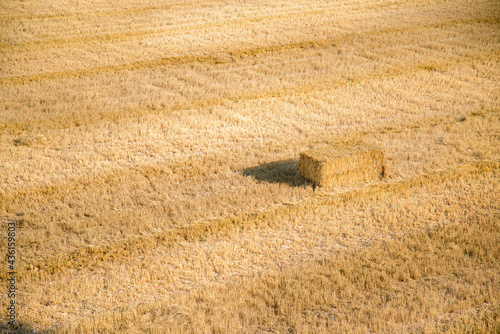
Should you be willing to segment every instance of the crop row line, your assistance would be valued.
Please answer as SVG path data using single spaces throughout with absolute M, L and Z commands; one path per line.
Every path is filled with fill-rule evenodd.
M 145 165 L 143 164 L 124 169 L 110 171 L 104 175 L 96 175 L 92 176 L 88 175 L 84 177 L 34 189 L 30 189 L 11 192 L 0 192 L 0 214 L 12 211 L 12 203 L 20 203 L 39 196 L 45 197 L 49 196 L 54 197 L 54 194 L 60 194 L 61 199 L 69 192 L 73 192 L 78 191 L 93 184 L 113 184 L 115 180 L 121 179 L 123 175 L 132 172 L 145 176 L 152 174 L 164 176 L 174 174 L 188 178 L 195 174 L 192 169 L 201 169 L 206 170 L 209 175 L 214 168 L 204 168 L 208 166 L 217 166 L 216 161 L 222 159 L 219 156 L 198 158 L 194 156 L 182 161 L 175 161 L 171 165 L 165 164 L 161 168 L 156 165 Z M 447 117 L 440 116 L 430 117 L 411 123 L 401 124 L 395 127 L 382 126 L 369 130 L 362 130 L 354 133 L 336 137 L 331 140 L 337 142 L 344 142 L 363 139 L 363 137 L 379 133 L 391 133 L 396 134 L 405 131 L 451 123 L 462 122 L 464 118 L 477 117 L 484 117 L 491 113 L 499 113 L 499 110 L 493 109 L 481 109 L 457 116 Z M 314 144 L 314 140 L 310 140 L 302 145 L 310 145 Z M 277 149 L 266 145 L 268 151 L 278 150 Z M 190 165 L 189 169 L 184 168 L 183 165 Z
M 208 4 L 221 2 L 221 0 L 198 0 L 194 1 L 188 1 L 178 2 L 162 5 L 150 6 L 144 7 L 110 11 L 87 13 L 75 13 L 53 14 L 42 14 L 20 15 L 0 17 L 0 22 L 7 23 L 18 20 L 28 20 L 43 19 L 41 20 L 64 18 L 100 17 L 106 17 L 127 14 L 134 14 L 142 12 L 170 9 L 174 7 L 198 5 L 202 6 Z
M 169 247 L 183 241 L 191 242 L 204 240 L 208 236 L 220 236 L 227 235 L 230 231 L 254 228 L 275 227 L 276 221 L 282 218 L 286 219 L 296 216 L 300 211 L 322 206 L 337 206 L 347 202 L 382 196 L 387 193 L 404 192 L 431 183 L 458 180 L 468 175 L 485 174 L 497 174 L 500 167 L 500 161 L 480 161 L 464 165 L 460 165 L 444 170 L 436 171 L 401 180 L 373 184 L 365 187 L 338 194 L 332 193 L 320 193 L 312 195 L 297 203 L 287 203 L 275 206 L 265 211 L 235 214 L 227 217 L 198 221 L 186 226 L 143 235 L 133 236 L 114 243 L 95 246 L 84 247 L 68 253 L 59 254 L 49 258 L 23 265 L 18 271 L 19 280 L 23 280 L 31 277 L 40 278 L 47 277 L 63 270 L 93 266 L 101 262 L 115 261 L 162 246 Z M 1 280 L 6 279 L 2 275 Z
M 314 11 L 297 12 L 275 15 L 268 15 L 251 18 L 245 18 L 229 20 L 222 22 L 214 22 L 202 24 L 184 26 L 161 29 L 138 31 L 133 31 L 117 33 L 111 33 L 100 35 L 61 39 L 32 41 L 26 42 L 0 44 L 0 49 L 5 49 L 20 48 L 24 50 L 35 47 L 47 48 L 53 46 L 77 44 L 85 44 L 99 42 L 117 41 L 146 36 L 159 35 L 166 35 L 173 36 L 180 33 L 213 28 L 230 27 L 238 26 L 247 23 L 256 23 L 268 20 L 283 18 L 294 17 L 315 14 L 321 14 L 325 12 L 324 10 L 312 10 Z
M 46 129 L 62 129 L 83 126 L 98 123 L 103 121 L 114 122 L 124 119 L 140 119 L 148 115 L 162 116 L 176 111 L 192 109 L 201 109 L 213 106 L 252 100 L 270 98 L 279 98 L 289 96 L 296 96 L 318 91 L 326 91 L 373 80 L 387 79 L 396 77 L 402 74 L 414 73 L 422 71 L 443 71 L 452 66 L 466 62 L 469 58 L 456 58 L 452 60 L 430 61 L 390 68 L 379 71 L 375 71 L 354 77 L 337 78 L 330 80 L 289 87 L 285 87 L 274 90 L 248 93 L 218 98 L 213 98 L 184 103 L 179 103 L 168 105 L 162 108 L 139 108 L 124 112 L 119 110 L 113 111 L 102 111 L 82 114 L 77 116 L 73 115 L 69 117 L 56 117 L 45 119 L 20 122 L 14 121 L 0 123 L 0 133 L 15 135 L 27 131 L 42 131 Z M 499 56 L 499 51 L 475 53 L 474 59 L 488 60 Z
M 498 254 L 494 246 L 498 241 L 498 212 L 470 217 L 429 231 L 423 230 L 392 240 L 380 240 L 350 251 L 318 256 L 311 261 L 289 264 L 278 270 L 268 269 L 227 281 L 206 283 L 185 292 L 175 292 L 152 302 L 134 302 L 100 313 L 80 318 L 57 328 L 57 332 L 68 333 L 103 329 L 114 330 L 124 323 L 146 323 L 145 328 L 180 329 L 193 328 L 192 320 L 205 319 L 203 311 L 213 317 L 213 311 L 230 306 L 230 310 L 223 313 L 224 319 L 240 319 L 229 323 L 240 330 L 249 324 L 241 320 L 242 314 L 260 314 L 249 318 L 252 323 L 256 322 L 274 324 L 268 319 L 290 319 L 311 310 L 316 310 L 318 305 L 334 319 L 336 329 L 341 328 L 345 331 L 387 330 L 423 331 L 432 328 L 437 332 L 454 331 L 465 331 L 478 328 L 484 331 L 497 332 L 500 327 L 497 320 L 500 309 L 496 302 L 498 298 L 491 290 L 498 286 L 494 282 L 485 284 L 483 289 L 466 290 L 461 286 L 466 286 L 488 272 L 498 272 L 494 256 Z M 426 313 L 396 312 L 398 307 L 408 310 L 414 305 L 422 306 L 422 290 L 437 299 L 425 302 L 427 307 L 437 300 L 458 301 L 450 306 L 444 301 L 431 306 L 438 308 L 439 315 L 429 318 Z M 360 312 L 365 316 L 356 327 L 344 325 L 354 317 L 348 312 Z M 320 329 L 321 323 L 319 317 L 313 320 Z M 462 289 L 449 289 L 451 283 Z M 473 295 L 463 298 L 464 290 Z M 289 310 L 296 311 L 292 317 L 288 315 Z
M 70 38 L 47 40 L 43 40 L 0 44 L 0 49 L 8 49 L 19 48 L 25 51 L 35 47 L 47 48 L 53 46 L 58 46 L 68 44 L 84 44 L 96 42 L 102 42 L 131 39 L 144 36 L 163 35 L 168 35 L 172 36 L 179 33 L 200 30 L 204 30 L 212 28 L 233 27 L 240 26 L 249 23 L 256 23 L 264 21 L 270 21 L 278 19 L 302 17 L 310 15 L 333 14 L 338 10 L 326 9 L 317 9 L 306 11 L 294 11 L 287 13 L 271 15 L 266 15 L 250 18 L 249 17 L 230 20 L 226 20 L 222 22 L 215 22 L 162 29 L 158 29 L 138 31 L 133 31 L 117 33 L 111 33 L 99 35 Z M 371 5 L 367 5 L 359 8 L 359 10 L 366 9 L 373 9 L 378 7 Z M 389 7 L 397 7 L 400 3 L 390 3 Z
M 481 18 L 466 20 L 456 20 L 425 25 L 421 25 L 403 28 L 392 28 L 368 32 L 361 34 L 354 33 L 334 38 L 308 41 L 296 42 L 274 45 L 269 45 L 253 48 L 232 50 L 210 55 L 196 55 L 174 56 L 148 60 L 137 61 L 123 64 L 107 65 L 84 69 L 80 69 L 68 71 L 50 72 L 21 76 L 6 77 L 0 78 L 0 85 L 19 85 L 46 80 L 60 79 L 74 77 L 86 77 L 102 73 L 110 73 L 120 71 L 169 66 L 182 65 L 192 63 L 202 63 L 212 65 L 224 64 L 231 63 L 238 59 L 271 53 L 295 49 L 309 49 L 330 47 L 335 46 L 339 43 L 364 36 L 370 37 L 384 34 L 422 29 L 445 27 L 460 24 L 486 23 L 495 24 L 499 23 L 500 19 Z
M 68 13 L 16 15 L 0 17 L 0 22 L 8 23 L 18 20 L 47 20 L 56 19 L 79 18 L 88 18 L 115 16 L 140 13 L 151 11 L 159 11 L 171 9 L 176 7 L 201 6 L 205 7 L 211 4 L 224 3 L 220 0 L 199 0 L 195 1 L 188 1 L 178 2 L 161 5 L 143 7 L 109 11 L 85 13 Z M 427 4 L 430 2 L 426 0 L 414 1 L 403 0 L 399 1 L 391 1 L 390 3 L 382 4 L 378 1 L 364 2 L 364 6 L 359 6 L 358 4 L 348 5 L 343 5 L 342 10 L 351 9 L 359 10 L 370 9 L 383 8 L 385 9 L 395 7 L 409 3 L 414 6 L 418 6 L 420 4 Z M 444 1 L 435 0 L 433 4 L 445 2 Z M 324 10 L 316 10 L 322 12 L 325 10 L 329 10 L 329 8 L 325 8 Z M 338 10 L 338 8 L 333 9 Z

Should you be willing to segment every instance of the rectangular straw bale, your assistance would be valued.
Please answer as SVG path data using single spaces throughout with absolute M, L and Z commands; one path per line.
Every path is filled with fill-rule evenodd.
M 344 186 L 382 178 L 385 170 L 385 155 L 383 151 L 368 145 L 360 144 L 337 144 L 339 145 L 317 148 L 307 151 L 301 153 L 298 163 L 299 169 L 299 173 L 319 186 L 326 187 Z

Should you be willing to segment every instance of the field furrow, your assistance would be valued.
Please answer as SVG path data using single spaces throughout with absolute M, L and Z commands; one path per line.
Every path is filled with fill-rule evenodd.
M 209 159 L 192 160 L 176 166 L 138 165 L 129 169 L 111 170 L 103 175 L 86 176 L 60 184 L 55 184 L 49 187 L 3 195 L 2 200 L 2 211 L 13 219 L 20 218 L 24 227 L 23 244 L 31 246 L 23 248 L 25 268 L 45 268 L 44 261 L 37 263 L 40 252 L 54 258 L 41 273 L 51 273 L 58 267 L 92 260 L 88 252 L 96 256 L 114 259 L 118 257 L 106 244 L 122 240 L 126 246 L 131 235 L 146 242 L 145 248 L 156 246 L 155 238 L 140 236 L 152 233 L 171 235 L 170 228 L 189 229 L 190 224 L 207 216 L 219 217 L 257 209 L 262 210 L 281 203 L 301 201 L 312 193 L 311 186 L 297 174 L 296 159 L 299 152 L 290 152 L 288 156 L 278 155 L 283 159 L 272 163 L 258 165 L 258 161 L 268 161 L 277 155 L 262 155 L 252 158 L 240 156 L 235 151 L 224 154 L 232 160 L 220 156 Z M 425 120 L 420 124 L 408 124 L 393 128 L 384 127 L 375 131 L 362 132 L 336 137 L 324 137 L 326 142 L 357 140 L 373 143 L 386 150 L 388 157 L 389 174 L 394 180 L 452 166 L 486 159 L 496 161 L 500 158 L 499 151 L 495 144 L 500 134 L 498 126 L 499 112 L 491 112 L 484 114 L 478 113 L 452 120 L 441 119 Z M 298 142 L 295 147 L 305 147 L 316 143 Z M 280 151 L 279 147 L 267 147 L 272 152 Z M 119 244 L 120 254 L 128 247 Z M 134 242 L 133 247 L 143 249 Z M 179 236 L 173 232 L 176 241 Z
M 248 333 L 268 331 L 282 332 L 295 330 L 306 333 L 356 332 L 430 331 L 447 332 L 466 331 L 473 327 L 489 332 L 496 332 L 500 327 L 495 318 L 498 313 L 498 282 L 494 277 L 500 273 L 496 259 L 499 255 L 495 245 L 498 240 L 498 213 L 471 218 L 464 222 L 439 227 L 435 230 L 416 233 L 399 240 L 381 240 L 365 248 L 342 253 L 335 250 L 325 254 L 316 254 L 311 260 L 288 265 L 224 283 L 203 285 L 190 292 L 148 302 L 128 308 L 104 312 L 90 318 L 84 318 L 64 328 L 64 332 L 83 332 L 91 330 L 110 332 L 117 330 L 152 332 L 162 329 L 166 333 L 184 332 L 189 333 L 220 331 L 231 333 Z M 492 254 L 487 260 L 482 260 L 480 253 Z M 452 281 L 456 288 L 449 288 Z M 214 309 L 223 311 L 214 314 Z M 450 313 L 459 313 L 450 318 Z M 353 323 L 352 316 L 359 320 Z
M 404 46 L 395 39 L 386 40 L 393 34 L 385 32 L 379 38 L 389 45 L 370 50 L 384 53 L 386 49 L 394 49 L 396 43 L 406 57 L 398 57 L 399 64 L 391 65 L 365 55 L 364 49 L 353 48 L 353 41 L 335 42 L 331 40 L 292 44 L 254 49 L 233 51 L 223 56 L 201 56 L 177 57 L 71 72 L 58 72 L 6 80 L 30 81 L 42 77 L 54 77 L 54 81 L 33 82 L 20 91 L 18 86 L 5 85 L 1 92 L 5 99 L 5 112 L 1 117 L 0 129 L 17 132 L 39 126 L 68 127 L 127 117 L 140 117 L 148 113 L 164 114 L 174 110 L 196 108 L 251 98 L 267 97 L 279 97 L 290 92 L 317 90 L 352 84 L 356 81 L 382 78 L 420 70 L 443 71 L 448 67 L 465 63 L 497 63 L 499 51 L 492 45 L 471 56 L 467 49 L 454 47 L 453 40 L 446 42 L 451 46 L 438 51 L 429 49 L 420 41 L 416 52 L 411 49 L 415 47 L 411 40 Z M 470 50 L 474 49 L 474 43 L 479 43 L 472 34 L 468 40 Z M 313 80 L 303 74 L 306 67 L 315 73 Z M 98 88 L 98 92 L 90 91 L 87 85 L 89 80 Z M 381 42 L 377 38 L 366 36 L 365 44 L 372 38 L 372 43 Z M 496 64 L 489 72 L 498 75 Z M 497 90 L 497 84 L 493 82 L 489 90 Z M 81 75 L 92 75 L 84 81 Z M 254 64 L 252 73 L 246 70 Z M 63 89 L 57 89 L 63 83 L 67 86 Z M 67 100 L 66 104 L 59 104 L 59 100 Z M 69 112 L 69 105 L 76 107 Z M 29 109 L 29 115 L 22 112 Z M 296 55 L 291 59 L 290 52 Z M 183 90 L 182 95 L 176 92 Z
M 367 11 L 382 12 L 390 9 L 415 8 L 429 1 L 405 1 L 387 3 L 385 9 L 380 6 L 380 1 L 366 1 L 355 4 L 343 1 L 331 2 L 318 1 L 314 2 L 303 2 L 275 1 L 272 5 L 265 1 L 255 1 L 243 3 L 224 3 L 220 1 L 195 1 L 104 12 L 56 14 L 43 15 L 0 17 L 0 22 L 10 28 L 2 38 L 6 42 L 2 47 L 39 46 L 78 42 L 81 38 L 85 41 L 98 41 L 102 37 L 110 34 L 117 39 L 135 37 L 137 33 L 146 35 L 183 32 L 214 27 L 220 28 L 265 20 L 272 21 L 279 21 L 283 25 L 287 19 L 306 17 L 315 20 L 321 19 L 326 16 L 344 17 L 353 13 L 348 11 L 355 11 L 357 15 L 364 15 Z M 477 2 L 477 6 L 493 6 L 492 1 Z M 434 1 L 432 5 L 437 6 L 442 5 L 443 1 Z M 150 29 L 152 25 L 157 29 Z M 111 21 L 108 16 L 113 16 Z
M 135 15 L 131 22 L 129 12 L 125 11 L 122 21 L 116 18 L 110 23 L 107 18 L 103 18 L 101 23 L 95 19 L 99 16 L 107 16 L 108 13 L 95 13 L 88 22 L 82 21 L 68 21 L 67 17 L 63 17 L 59 24 L 52 21 L 36 27 L 32 27 L 31 34 L 25 37 L 21 36 L 27 33 L 22 23 L 11 26 L 15 32 L 19 24 L 19 36 L 12 36 L 9 43 L 0 44 L 0 49 L 8 49 L 11 54 L 18 52 L 25 53 L 34 49 L 45 49 L 66 44 L 82 44 L 107 42 L 141 38 L 147 36 L 178 36 L 186 34 L 196 34 L 196 30 L 205 32 L 215 29 L 219 30 L 230 28 L 245 27 L 252 30 L 259 30 L 254 24 L 268 24 L 279 21 L 281 25 L 290 20 L 299 21 L 307 20 L 318 22 L 326 17 L 333 17 L 337 21 L 342 18 L 339 13 L 339 7 L 332 2 L 309 4 L 303 7 L 285 5 L 277 6 L 272 10 L 268 7 L 260 7 L 255 4 L 246 7 L 237 6 L 231 11 L 227 9 L 221 14 L 219 6 L 215 7 L 212 14 L 206 15 L 207 8 L 200 9 L 204 14 L 193 15 L 193 10 L 180 12 L 176 11 L 166 11 L 156 12 L 151 16 L 140 17 Z M 377 3 L 367 3 L 363 6 L 356 6 L 359 15 L 368 15 L 372 11 L 380 12 L 381 8 Z M 404 2 L 393 2 L 389 8 L 400 9 L 420 5 L 425 2 L 408 1 Z M 156 22 L 156 29 L 148 29 L 152 21 Z M 68 36 L 67 38 L 47 39 L 51 36 L 56 37 Z M 491 6 L 491 2 L 483 2 L 481 6 Z M 123 29 L 128 27 L 127 31 L 117 32 L 117 29 Z M 236 16 L 242 18 L 234 19 L 235 11 L 239 11 Z M 68 26 L 68 23 L 75 23 L 74 27 Z M 112 16 L 121 12 L 113 12 Z M 43 32 L 43 36 L 35 36 Z M 110 33 L 103 34 L 106 30 Z M 344 14 L 348 12 L 340 12 Z
M 452 67 L 441 73 L 423 68 L 406 74 L 402 71 L 396 76 L 389 75 L 383 79 L 373 75 L 367 80 L 349 80 L 337 85 L 323 82 L 313 86 L 276 91 L 261 97 L 257 96 L 210 104 L 199 104 L 164 115 L 161 111 L 156 115 L 147 113 L 133 118 L 122 119 L 111 123 L 104 121 L 63 129 L 36 129 L 32 132 L 3 136 L 0 160 L 5 172 L 1 177 L 3 194 L 22 192 L 32 188 L 38 189 L 49 188 L 55 183 L 64 183 L 69 179 L 94 179 L 97 174 L 110 175 L 124 169 L 142 164 L 157 165 L 182 165 L 184 160 L 205 161 L 217 170 L 227 163 L 213 163 L 224 154 L 234 155 L 236 160 L 252 158 L 255 164 L 274 161 L 269 157 L 264 159 L 265 155 L 283 151 L 275 160 L 295 158 L 301 148 L 316 142 L 327 141 L 336 136 L 364 131 L 370 128 L 399 127 L 401 123 L 425 124 L 427 118 L 442 118 L 452 120 L 489 111 L 498 112 L 498 98 L 494 82 L 477 76 L 467 82 L 460 81 L 460 74 L 472 71 L 478 74 L 477 63 L 472 66 L 466 63 L 467 66 Z M 296 144 L 295 148 L 283 148 L 282 139 Z M 352 101 L 351 94 L 365 97 L 363 101 Z M 15 157 L 20 164 L 10 163 Z M 39 161 L 48 161 L 42 167 Z M 384 100 L 379 99 L 380 95 L 387 96 Z M 248 122 L 253 116 L 259 119 Z M 450 114 L 450 104 L 455 106 Z M 50 179 L 45 178 L 47 174 L 52 175 Z M 216 154 L 220 150 L 227 153 Z M 254 135 L 257 128 L 259 135 Z
M 55 5 L 51 4 L 31 2 L 24 5 L 25 1 L 7 0 L 2 3 L 0 19 L 6 22 L 17 20 L 26 20 L 30 21 L 38 19 L 44 19 L 51 20 L 59 18 L 89 17 L 100 16 L 109 16 L 136 13 L 146 11 L 154 11 L 168 9 L 177 6 L 188 6 L 199 5 L 204 6 L 208 4 L 219 2 L 221 0 L 209 0 L 175 1 L 153 1 L 141 2 L 142 6 L 125 1 L 116 1 L 112 4 L 100 0 L 94 1 L 80 1 L 76 3 L 72 1 L 64 4 L 59 4 Z M 18 15 L 21 11 L 25 15 Z M 11 14 L 17 12 L 16 16 Z
M 498 24 L 498 19 L 490 16 L 470 19 L 448 21 L 440 18 L 426 25 L 416 25 L 391 26 L 379 31 L 369 31 L 370 28 L 353 31 L 353 29 L 336 27 L 333 22 L 321 22 L 320 26 L 331 27 L 322 31 L 309 31 L 298 26 L 278 27 L 287 32 L 279 35 L 283 37 L 269 40 L 270 31 L 261 36 L 253 34 L 248 37 L 248 32 L 254 30 L 262 30 L 257 27 L 227 27 L 233 31 L 232 36 L 221 36 L 219 32 L 220 27 L 215 26 L 211 29 L 200 28 L 199 34 L 205 36 L 203 40 L 196 41 L 196 34 L 186 34 L 181 38 L 181 32 L 173 32 L 172 38 L 164 34 L 153 39 L 127 42 L 118 48 L 118 42 L 109 44 L 116 38 L 112 35 L 102 36 L 101 45 L 89 44 L 89 39 L 84 39 L 81 48 L 73 45 L 64 48 L 62 41 L 55 41 L 54 48 L 50 50 L 30 51 L 18 53 L 6 49 L 0 79 L 2 84 L 17 85 L 42 80 L 46 80 L 70 76 L 86 76 L 94 74 L 101 70 L 106 72 L 156 66 L 182 64 L 186 62 L 218 63 L 230 61 L 233 56 L 253 56 L 281 50 L 327 46 L 351 40 L 358 40 L 367 36 L 386 35 L 392 32 L 399 33 L 411 31 L 415 34 L 424 29 L 444 29 L 448 26 L 456 26 L 462 24 L 489 25 L 494 33 Z M 139 44 L 143 50 L 140 57 L 130 51 Z M 302 20 L 291 20 L 291 25 L 297 25 L 301 22 L 307 25 L 310 20 L 306 18 Z M 20 67 L 18 63 L 26 59 L 30 59 L 30 67 Z M 98 48 L 106 56 L 96 57 L 92 52 Z M 169 45 L 168 48 L 158 48 L 158 44 Z M 58 59 L 58 62 L 47 62 L 48 58 Z M 135 31 L 127 34 L 133 36 L 141 33 Z M 302 31 L 298 39 L 296 31 Z M 263 26 L 267 23 L 257 19 Z M 215 43 L 217 48 L 210 47 Z
M 498 162 L 480 162 L 386 184 L 375 185 L 336 194 L 319 193 L 301 202 L 277 206 L 267 211 L 237 215 L 226 218 L 199 222 L 181 229 L 146 235 L 101 248 L 91 248 L 74 253 L 68 258 L 51 259 L 53 274 L 45 278 L 47 267 L 24 277 L 21 284 L 27 295 L 45 295 L 33 299 L 47 305 L 43 309 L 45 326 L 62 317 L 66 321 L 76 317 L 102 313 L 114 303 L 116 313 L 131 312 L 139 305 L 134 300 L 140 295 L 140 304 L 146 307 L 163 303 L 174 305 L 182 300 L 183 292 L 217 282 L 228 284 L 244 277 L 260 276 L 262 271 L 278 272 L 285 266 L 299 262 L 310 263 L 316 258 L 338 256 L 370 245 L 379 240 L 413 239 L 420 233 L 456 224 L 469 224 L 461 218 L 465 214 L 472 219 L 484 216 L 493 208 L 498 208 Z M 401 272 L 411 283 L 415 278 L 411 272 Z M 25 300 L 29 308 L 39 309 L 36 303 Z M 85 299 L 76 292 L 86 290 Z M 67 268 L 73 265 L 82 266 L 76 270 Z M 133 284 L 141 277 L 142 284 Z M 490 293 L 488 298 L 499 298 Z
M 119 242 L 113 242 L 99 246 L 91 246 L 78 249 L 69 253 L 62 253 L 38 262 L 27 264 L 25 268 L 18 272 L 20 280 L 33 277 L 40 278 L 46 278 L 62 270 L 76 268 L 90 267 L 107 262 L 120 262 L 121 259 L 140 254 L 158 247 L 170 247 L 183 241 L 202 241 L 213 236 L 223 236 L 231 234 L 232 230 L 243 230 L 264 227 L 277 227 L 276 221 L 282 219 L 300 219 L 301 212 L 308 212 L 322 206 L 339 207 L 340 203 L 352 200 L 357 197 L 362 198 L 374 196 L 380 192 L 389 191 L 404 194 L 402 189 L 410 191 L 414 186 L 421 186 L 427 183 L 445 180 L 463 176 L 463 173 L 497 173 L 500 166 L 498 161 L 475 163 L 461 167 L 458 171 L 454 169 L 450 171 L 436 172 L 399 181 L 382 186 L 378 185 L 359 190 L 349 191 L 336 196 L 328 195 L 320 195 L 319 199 L 306 197 L 299 202 L 276 206 L 264 211 L 236 214 L 225 218 L 221 218 L 205 221 L 196 221 L 186 226 L 164 231 L 149 233 L 142 231 L 140 235 L 129 237 Z M 137 222 L 145 217 L 139 214 L 134 217 L 127 217 L 129 221 Z M 486 207 L 495 206 L 496 204 L 483 203 Z M 496 187 L 499 185 L 497 180 L 492 186 Z M 412 217 L 414 221 L 417 217 Z

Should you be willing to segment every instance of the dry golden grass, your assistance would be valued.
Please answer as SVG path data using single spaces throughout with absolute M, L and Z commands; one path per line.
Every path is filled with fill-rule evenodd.
M 304 333 L 333 332 L 396 332 L 472 331 L 495 333 L 500 329 L 498 316 L 499 284 L 496 278 L 500 273 L 498 262 L 499 219 L 497 215 L 477 216 L 469 221 L 445 225 L 433 230 L 409 235 L 401 240 L 383 240 L 358 250 L 334 251 L 327 255 L 316 255 L 306 262 L 266 271 L 247 278 L 233 278 L 225 284 L 206 285 L 167 299 L 135 306 L 131 309 L 103 313 L 92 323 L 85 319 L 74 325 L 68 332 L 112 332 L 124 330 L 135 332 L 178 332 L 191 333 L 292 332 Z M 476 306 L 482 313 L 475 313 Z
M 423 317 L 431 319 L 441 314 L 451 313 L 458 309 L 467 309 L 483 303 L 498 305 L 498 283 L 494 279 L 499 273 L 497 240 L 498 242 L 498 215 L 431 232 L 411 236 L 402 242 L 384 242 L 352 255 L 348 253 L 334 258 L 315 259 L 304 264 L 274 272 L 266 272 L 250 280 L 213 290 L 206 288 L 190 293 L 194 307 L 186 310 L 184 304 L 178 305 L 187 319 L 181 316 L 179 327 L 193 328 L 195 333 L 199 325 L 204 332 L 206 325 L 224 331 L 238 331 L 251 324 L 258 329 L 284 331 L 291 329 L 299 332 L 334 331 L 338 332 L 400 330 L 402 325 L 411 324 Z M 494 332 L 500 329 L 498 319 L 491 322 L 486 330 Z M 213 318 L 211 309 L 225 310 Z M 156 324 L 161 326 L 163 318 L 160 312 Z M 452 291 L 448 292 L 450 281 L 454 283 Z M 487 270 L 481 269 L 482 265 L 490 266 Z M 148 321 L 132 323 L 145 323 L 148 329 Z
M 379 185 L 339 194 L 322 194 L 305 202 L 277 207 L 267 212 L 242 215 L 200 223 L 181 230 L 129 241 L 129 245 L 136 245 L 135 256 L 130 256 L 129 250 L 134 248 L 119 245 L 114 250 L 108 249 L 116 257 L 111 261 L 100 262 L 97 266 L 80 267 L 76 270 L 60 271 L 46 278 L 23 280 L 22 288 L 30 297 L 23 301 L 27 308 L 25 318 L 29 319 L 36 315 L 39 322 L 47 324 L 54 321 L 53 315 L 60 320 L 103 313 L 109 310 L 135 312 L 137 299 L 140 295 L 141 304 L 162 300 L 170 296 L 184 296 L 180 292 L 211 282 L 231 282 L 236 277 L 244 277 L 252 272 L 273 268 L 277 270 L 287 263 L 308 262 L 312 257 L 362 247 L 376 240 L 392 240 L 460 221 L 465 217 L 488 214 L 490 208 L 499 206 L 498 179 L 490 177 L 498 174 L 499 164 L 484 163 L 419 177 L 387 185 Z M 146 242 L 157 242 L 153 252 L 144 252 Z M 85 254 L 82 260 L 98 259 L 99 249 L 94 253 Z M 110 322 L 108 318 L 94 324 L 100 330 Z M 84 297 L 84 305 L 77 301 Z M 175 300 L 167 303 L 177 304 Z
M 0 2 L 0 222 L 17 222 L 18 332 L 78 332 L 313 333 L 330 332 L 495 333 L 500 330 L 499 241 L 500 93 L 500 4 L 493 0 L 365 0 L 140 1 L 69 0 L 64 2 L 7 0 Z M 384 151 L 388 168 L 384 179 L 313 191 L 313 183 L 299 175 L 298 160 L 301 152 L 341 142 L 361 142 Z M 0 263 L 0 308 L 5 309 L 6 263 Z M 6 249 L 7 239 L 0 236 L 0 250 Z M 2 313 L 0 331 L 7 331 Z

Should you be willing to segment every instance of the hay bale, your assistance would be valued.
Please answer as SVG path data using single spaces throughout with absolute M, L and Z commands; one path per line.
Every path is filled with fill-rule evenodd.
M 302 152 L 298 161 L 299 171 L 301 175 L 314 182 L 316 186 L 328 187 L 345 186 L 378 179 L 383 177 L 385 173 L 385 153 L 381 150 L 368 145 L 356 143 L 357 144 L 341 144 L 333 146 L 322 147 Z

